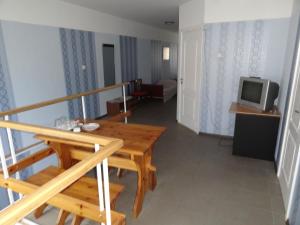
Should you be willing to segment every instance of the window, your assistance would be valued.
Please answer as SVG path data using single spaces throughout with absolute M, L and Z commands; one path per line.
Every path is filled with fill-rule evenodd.
M 170 60 L 170 48 L 168 47 L 163 47 L 163 60 L 167 60 L 166 61 Z

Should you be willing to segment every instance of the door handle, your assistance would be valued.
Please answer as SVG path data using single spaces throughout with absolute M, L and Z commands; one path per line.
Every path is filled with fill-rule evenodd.
M 183 78 L 180 78 L 180 83 L 183 84 Z
M 300 112 L 299 110 L 294 110 L 295 113 L 299 114 Z

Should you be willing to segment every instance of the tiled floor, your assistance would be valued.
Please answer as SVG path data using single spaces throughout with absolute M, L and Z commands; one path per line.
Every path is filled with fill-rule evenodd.
M 247 225 L 284 225 L 284 210 L 279 186 L 272 162 L 233 156 L 231 152 L 231 140 L 219 140 L 221 138 L 204 135 L 197 135 L 189 130 L 177 124 L 175 116 L 176 98 L 165 104 L 158 102 L 144 104 L 136 110 L 130 122 L 153 124 L 167 126 L 168 130 L 159 141 L 155 147 L 154 156 L 154 162 L 158 170 L 158 184 L 156 190 L 147 194 L 144 203 L 143 211 L 137 220 L 131 217 L 131 209 L 134 199 L 136 179 L 134 174 L 128 173 L 121 179 L 111 178 L 115 181 L 123 183 L 126 188 L 117 204 L 117 210 L 127 214 L 127 225 Z M 39 220 L 39 224 L 54 224 L 57 214 L 57 210 L 48 210 L 44 217 Z M 86 221 L 82 224 L 95 224 L 90 221 Z

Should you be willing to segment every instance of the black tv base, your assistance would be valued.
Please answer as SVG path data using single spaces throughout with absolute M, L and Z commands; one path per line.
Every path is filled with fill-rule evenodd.
M 273 111 L 267 112 L 262 112 L 255 109 L 243 106 L 236 103 L 233 103 L 230 108 L 230 112 L 236 113 L 236 117 L 234 134 L 233 143 L 233 154 L 236 155 L 249 157 L 259 159 L 265 160 L 274 161 L 274 157 L 279 124 L 280 118 L 280 114 L 275 107 Z

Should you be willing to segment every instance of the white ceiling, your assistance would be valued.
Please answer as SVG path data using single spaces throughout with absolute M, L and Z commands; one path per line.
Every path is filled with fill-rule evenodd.
M 166 29 L 173 31 L 177 31 L 178 29 L 179 5 L 189 0 L 61 0 L 63 1 L 99 11 L 120 17 L 136 21 L 142 23 L 161 28 Z M 164 22 L 167 21 L 175 21 L 175 25 L 165 25 Z

